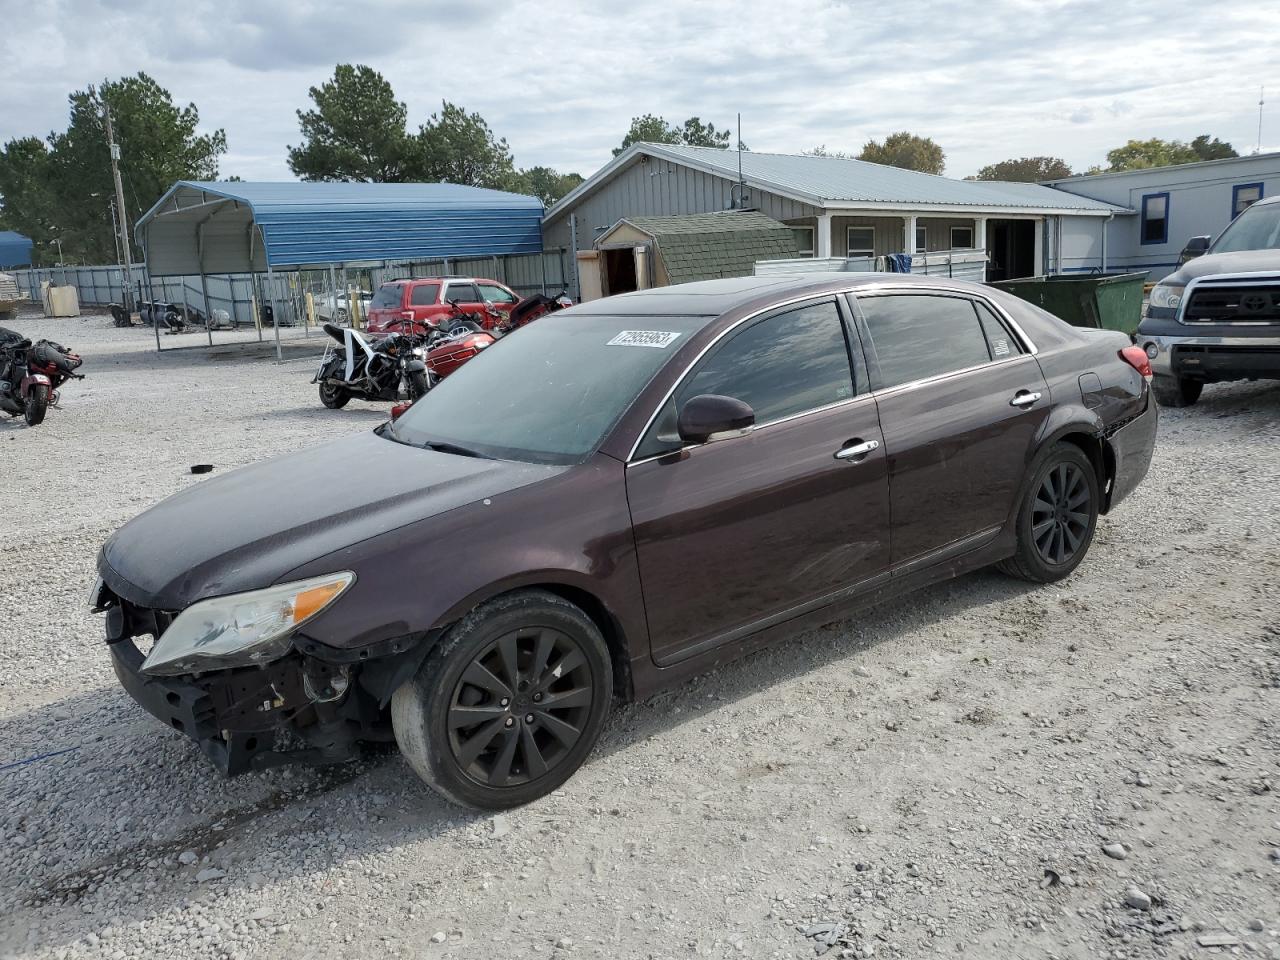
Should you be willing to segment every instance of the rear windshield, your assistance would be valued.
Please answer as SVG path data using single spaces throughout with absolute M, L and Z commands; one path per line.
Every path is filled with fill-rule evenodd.
M 372 300 L 370 306 L 376 308 L 397 308 L 401 305 L 403 284 L 394 283 L 381 285 Z
M 547 316 L 498 340 L 436 386 L 397 420 L 389 434 L 393 439 L 416 445 L 447 444 L 490 457 L 540 463 L 577 463 L 594 451 L 640 392 L 691 336 L 709 320 L 705 317 L 579 315 L 572 309 Z

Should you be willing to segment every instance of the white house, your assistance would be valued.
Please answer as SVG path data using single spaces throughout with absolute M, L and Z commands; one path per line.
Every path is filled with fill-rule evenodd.
M 1241 210 L 1265 196 L 1280 195 L 1280 153 L 1274 152 L 1243 157 L 1121 172 L 1082 176 L 1047 182 L 1047 186 L 1133 212 L 1106 219 L 1101 225 L 1076 218 L 1062 223 L 1060 270 L 1064 272 L 1121 271 L 1146 271 L 1154 281 L 1176 269 L 1178 255 L 1190 237 L 1219 234 Z
M 589 251 L 598 236 L 626 218 L 702 214 L 733 209 L 754 209 L 793 228 L 803 252 L 815 257 L 876 256 L 955 249 L 987 250 L 989 279 L 1017 278 L 1060 271 L 1062 237 L 1100 236 L 1103 222 L 1114 215 L 1133 212 L 1127 207 L 1039 184 L 959 180 L 850 159 L 640 143 L 631 146 L 547 211 L 543 220 L 544 247 Z

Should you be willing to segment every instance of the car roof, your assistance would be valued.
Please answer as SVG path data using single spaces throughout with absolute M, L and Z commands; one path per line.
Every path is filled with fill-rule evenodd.
M 896 287 L 919 285 L 934 289 L 947 288 L 970 293 L 981 292 L 989 296 L 991 287 L 934 276 L 862 272 L 814 272 L 706 280 L 615 295 L 599 300 L 590 301 L 575 308 L 577 313 L 624 315 L 720 315 L 744 307 L 759 308 L 771 300 L 783 301 L 810 294 L 847 290 L 891 284 Z
M 464 282 L 480 282 L 501 284 L 501 281 L 493 280 L 489 278 L 454 275 L 445 275 L 445 276 L 401 278 L 395 278 L 382 282 L 386 284 L 397 283 L 401 284 L 408 283 L 440 283 L 445 281 Z

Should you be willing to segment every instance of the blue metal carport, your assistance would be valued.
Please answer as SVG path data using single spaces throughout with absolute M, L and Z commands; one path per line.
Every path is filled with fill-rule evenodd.
M 542 204 L 537 198 L 494 190 L 439 183 L 221 182 L 178 181 L 136 224 L 151 277 L 274 272 L 280 269 L 530 253 L 542 251 Z

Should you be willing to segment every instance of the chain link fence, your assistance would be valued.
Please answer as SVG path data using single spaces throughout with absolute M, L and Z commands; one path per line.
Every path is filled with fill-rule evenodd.
M 391 263 L 275 272 L 269 279 L 265 274 L 206 275 L 203 284 L 200 276 L 148 278 L 144 264 L 133 267 L 133 303 L 157 302 L 186 308 L 194 329 L 206 330 L 205 316 L 216 318 L 208 339 L 252 339 L 248 331 L 263 339 L 262 327 L 278 323 L 280 327 L 297 328 L 303 337 L 311 334 L 305 307 L 306 294 L 312 294 L 320 319 L 330 318 L 346 305 L 348 289 L 373 293 L 386 280 L 448 275 L 484 277 L 502 282 L 523 297 L 539 292 L 554 295 L 564 291 L 575 300 L 580 300 L 570 251 L 559 249 L 536 254 Z M 102 307 L 124 303 L 124 269 L 117 265 L 34 268 L 6 271 L 15 278 L 22 296 L 39 303 L 42 283 L 76 286 L 81 306 Z

